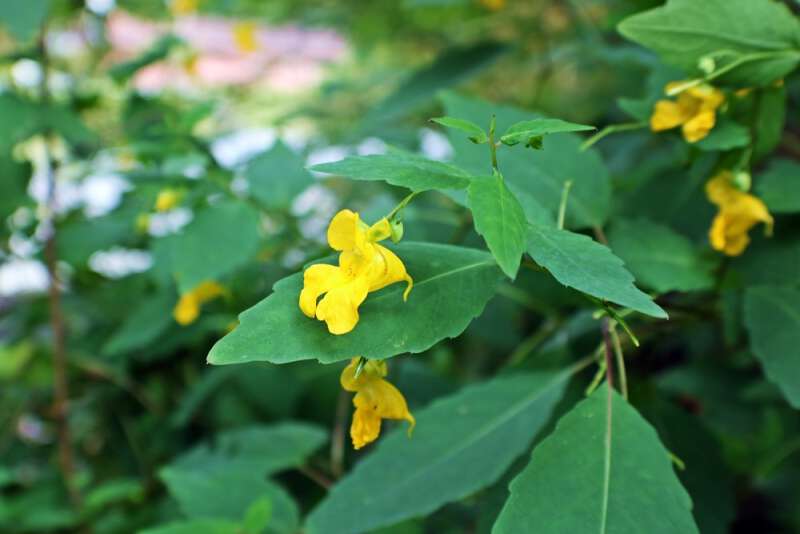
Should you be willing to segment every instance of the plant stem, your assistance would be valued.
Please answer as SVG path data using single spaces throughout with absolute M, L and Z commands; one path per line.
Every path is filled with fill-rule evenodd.
M 410 202 L 415 196 L 419 194 L 419 192 L 412 192 L 403 199 L 385 218 L 390 221 L 400 213 Z
M 604 317 L 601 322 L 601 326 L 603 338 L 603 345 L 605 362 L 606 372 L 606 380 L 609 390 L 613 388 L 613 379 L 612 346 L 609 333 L 609 317 Z
M 617 364 L 620 381 L 620 388 L 623 396 L 627 401 L 628 397 L 628 392 L 626 372 L 624 357 L 619 336 L 615 327 L 610 329 L 610 333 Z
M 620 132 L 631 131 L 646 128 L 648 124 L 643 121 L 641 122 L 627 123 L 611 125 L 604 128 L 586 140 L 580 147 L 580 151 L 584 151 L 586 150 L 604 138 L 612 134 Z
M 497 149 L 497 145 L 495 141 L 496 118 L 493 114 L 490 124 L 489 133 L 489 143 L 488 143 L 490 151 L 492 168 L 494 170 L 499 170 L 498 165 L 496 153 Z
M 561 198 L 559 206 L 558 217 L 558 229 L 563 229 L 564 225 L 567 204 L 569 193 L 573 183 L 572 180 L 566 180 L 563 185 Z

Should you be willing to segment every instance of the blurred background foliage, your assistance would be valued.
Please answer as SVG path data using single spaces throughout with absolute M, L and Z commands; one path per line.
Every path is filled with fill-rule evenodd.
M 235 325 L 237 314 L 269 294 L 273 283 L 327 252 L 323 234 L 331 216 L 344 205 L 371 221 L 390 211 L 404 192 L 381 183 L 352 182 L 307 171 L 309 165 L 396 148 L 464 162 L 464 141 L 427 122 L 431 116 L 462 116 L 511 106 L 598 126 L 629 121 L 618 100 L 647 98 L 661 87 L 665 69 L 649 51 L 622 40 L 614 28 L 621 19 L 660 2 L 627 0 L 388 0 L 383 2 L 250 0 L 28 0 L 0 5 L 0 449 L 0 529 L 4 532 L 294 532 L 333 482 L 368 452 L 352 452 L 345 438 L 350 406 L 337 381 L 342 366 L 306 362 L 209 367 L 204 360 L 211 345 Z M 542 155 L 551 169 L 564 165 L 611 184 L 609 243 L 636 274 L 637 252 L 667 232 L 671 253 L 695 256 L 702 274 L 686 281 L 670 270 L 639 282 L 663 294 L 659 301 L 671 314 L 670 322 L 633 321 L 644 345 L 629 358 L 631 397 L 676 457 L 698 468 L 682 471 L 702 533 L 800 531 L 800 419 L 764 378 L 741 325 L 742 287 L 768 283 L 798 288 L 798 219 L 783 217 L 772 240 L 759 237 L 741 258 L 721 260 L 704 245 L 713 210 L 700 191 L 717 157 L 642 130 L 610 137 L 581 161 L 555 140 Z M 391 375 L 414 410 L 495 372 L 548 367 L 592 352 L 598 327 L 580 298 L 547 278 L 524 270 L 515 285 L 506 284 L 462 337 L 439 344 L 422 356 L 393 359 Z M 381 532 L 488 532 L 506 496 L 508 482 L 526 463 L 519 460 L 499 481 L 468 498 Z M 418 199 L 406 212 L 406 238 L 482 246 L 464 207 L 434 192 Z M 172 315 L 179 298 L 207 279 L 222 285 L 222 295 L 202 304 L 197 320 L 180 325 Z M 761 164 L 768 171 L 781 164 L 796 174 L 800 144 L 795 113 L 788 113 L 774 143 L 783 162 Z M 52 318 L 48 265 L 59 280 L 60 318 Z M 796 77 L 781 89 L 793 111 L 799 95 Z M 68 405 L 53 391 L 61 370 L 69 384 Z M 643 243 L 631 242 L 632 228 L 651 228 Z M 579 399 L 584 386 L 576 385 L 566 399 Z M 59 458 L 65 438 L 72 458 Z M 59 371 L 59 351 L 66 355 L 66 367 Z M 489 107 L 464 95 L 499 103 Z

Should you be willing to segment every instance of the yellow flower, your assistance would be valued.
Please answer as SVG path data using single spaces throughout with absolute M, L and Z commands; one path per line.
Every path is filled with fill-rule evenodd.
M 673 94 L 679 92 L 677 100 L 661 100 L 657 102 L 650 120 L 651 131 L 657 132 L 682 126 L 682 132 L 686 142 L 693 143 L 706 137 L 713 128 L 716 122 L 716 110 L 725 102 L 725 95 L 719 90 L 707 84 L 691 86 L 681 90 L 681 86 L 686 85 L 692 82 L 670 82 L 665 89 L 666 94 Z
M 354 448 L 359 449 L 377 439 L 380 433 L 382 419 L 407 420 L 410 424 L 408 431 L 410 437 L 415 425 L 415 419 L 408 409 L 407 403 L 401 392 L 384 378 L 387 374 L 387 366 L 384 360 L 369 360 L 363 367 L 360 374 L 356 378 L 356 372 L 360 358 L 356 356 L 343 371 L 340 378 L 341 385 L 346 391 L 355 392 L 353 403 L 355 407 L 350 433 Z
M 306 316 L 326 322 L 329 332 L 338 336 L 352 331 L 359 319 L 358 308 L 370 292 L 376 291 L 396 282 L 406 281 L 408 285 L 403 295 L 405 301 L 413 285 L 413 280 L 407 273 L 402 261 L 391 251 L 376 243 L 391 236 L 391 225 L 385 217 L 369 228 L 361 221 L 358 214 L 348 210 L 342 210 L 332 219 L 327 232 L 328 243 L 333 249 L 341 252 L 338 266 L 323 264 L 312 265 L 304 272 L 304 286 L 299 297 L 299 307 Z M 318 302 L 320 296 L 324 297 Z
M 251 22 L 240 22 L 235 25 L 233 29 L 233 38 L 237 48 L 240 52 L 248 53 L 256 51 L 258 48 L 258 41 L 256 32 L 257 28 L 255 24 Z
M 479 3 L 489 10 L 494 11 L 498 11 L 504 8 L 506 4 L 506 0 L 479 0 Z
M 732 256 L 740 255 L 746 248 L 750 240 L 748 233 L 751 228 L 760 222 L 766 223 L 768 234 L 772 231 L 773 219 L 763 201 L 752 195 L 736 188 L 733 182 L 733 174 L 729 171 L 722 171 L 709 181 L 706 185 L 706 194 L 709 200 L 720 208 L 712 223 L 709 233 L 710 242 L 713 248 L 726 254 Z
M 170 5 L 172 14 L 176 16 L 190 14 L 196 11 L 198 7 L 199 0 L 172 0 L 171 5 Z
M 223 287 L 214 281 L 204 281 L 189 292 L 182 295 L 176 304 L 173 310 L 173 318 L 180 324 L 185 326 L 194 322 L 199 315 L 201 306 L 205 303 L 218 297 L 224 294 L 225 291 Z
M 169 189 L 164 189 L 158 193 L 155 203 L 155 211 L 162 212 L 168 211 L 176 206 L 179 202 L 181 198 L 181 194 L 175 190 Z

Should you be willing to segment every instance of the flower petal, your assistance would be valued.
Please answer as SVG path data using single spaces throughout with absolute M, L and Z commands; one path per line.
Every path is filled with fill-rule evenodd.
M 354 413 L 350 429 L 350 434 L 354 448 L 359 449 L 368 444 L 376 440 L 380 433 L 381 425 L 381 417 L 372 410 L 362 407 L 357 407 Z
M 687 142 L 692 143 L 696 142 L 706 137 L 713 128 L 716 121 L 715 110 L 707 109 L 699 112 L 689 120 L 683 124 L 682 131 L 684 137 Z
M 319 296 L 336 286 L 347 282 L 346 280 L 338 267 L 326 264 L 316 264 L 307 268 L 304 273 L 304 285 L 299 297 L 299 306 L 305 315 L 312 318 L 316 316 L 317 300 Z
M 316 317 L 320 320 L 324 320 L 327 324 L 329 332 L 336 335 L 341 335 L 352 331 L 359 319 L 358 308 L 368 295 L 369 283 L 367 277 L 359 276 L 344 284 L 331 288 L 319 303 L 316 309 Z
M 408 284 L 403 296 L 405 301 L 413 286 L 413 280 L 408 274 L 400 258 L 390 250 L 380 245 L 375 245 L 376 250 L 380 257 L 382 262 L 383 268 L 380 272 L 375 273 L 370 282 L 370 291 L 376 291 L 393 283 L 404 281 Z
M 199 315 L 200 309 L 200 305 L 197 299 L 193 293 L 188 293 L 180 297 L 173 310 L 173 316 L 177 323 L 184 326 L 193 323 Z
M 677 103 L 670 100 L 659 100 L 656 104 L 650 120 L 650 127 L 653 132 L 658 132 L 674 128 L 682 124 L 691 118 L 690 112 L 682 106 Z
M 329 245 L 336 251 L 352 250 L 356 248 L 366 240 L 365 230 L 361 226 L 361 222 L 358 214 L 348 209 L 345 209 L 338 212 L 331 221 L 327 231 L 327 237 Z

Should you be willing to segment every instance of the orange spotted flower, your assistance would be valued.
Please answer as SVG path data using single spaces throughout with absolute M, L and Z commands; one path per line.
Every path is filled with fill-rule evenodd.
M 720 208 L 712 223 L 709 234 L 710 241 L 713 248 L 730 256 L 740 255 L 748 245 L 750 240 L 748 233 L 751 228 L 760 222 L 765 223 L 768 234 L 772 231 L 773 219 L 762 200 L 746 192 L 742 191 L 734 185 L 733 176 L 730 171 L 722 171 L 714 177 L 707 183 L 705 188 L 708 199 Z
M 355 357 L 343 371 L 340 378 L 341 385 L 346 391 L 355 392 L 353 403 L 355 407 L 350 433 L 354 448 L 359 449 L 377 439 L 380 433 L 382 419 L 407 420 L 410 424 L 408 431 L 410 437 L 415 425 L 415 419 L 409 411 L 405 398 L 399 390 L 384 378 L 387 374 L 387 363 L 382 360 L 368 360 L 363 366 L 360 373 L 356 376 L 361 358 Z
M 403 295 L 405 301 L 413 285 L 413 280 L 408 274 L 401 260 L 392 252 L 377 243 L 391 235 L 390 223 L 385 217 L 370 227 L 361 221 L 358 214 L 348 210 L 342 210 L 332 219 L 327 232 L 328 244 L 335 250 L 340 251 L 338 266 L 326 264 L 314 264 L 304 271 L 304 286 L 299 297 L 299 306 L 305 315 L 326 322 L 329 332 L 336 335 L 346 334 L 354 329 L 359 319 L 358 309 L 370 292 L 376 291 L 396 282 L 405 281 L 408 285 Z
M 665 91 L 667 95 L 679 94 L 676 100 L 661 100 L 657 102 L 650 120 L 651 131 L 658 132 L 675 128 L 680 126 L 685 140 L 690 143 L 696 142 L 706 137 L 716 124 L 716 111 L 725 102 L 725 96 L 721 91 L 707 84 L 693 85 L 689 82 L 672 82 L 666 85 Z

